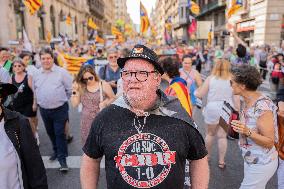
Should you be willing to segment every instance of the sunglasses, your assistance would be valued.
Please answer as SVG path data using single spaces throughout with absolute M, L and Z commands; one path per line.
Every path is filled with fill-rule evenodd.
M 19 67 L 19 68 L 24 66 L 21 65 L 14 65 L 12 66 L 16 68 L 17 67 Z
M 94 76 L 89 76 L 91 77 L 83 78 L 82 81 L 83 83 L 87 83 L 89 81 L 93 81 L 94 80 Z

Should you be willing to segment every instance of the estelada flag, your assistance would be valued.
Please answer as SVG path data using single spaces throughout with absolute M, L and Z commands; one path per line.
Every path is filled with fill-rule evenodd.
M 227 18 L 230 18 L 232 15 L 237 13 L 243 6 L 243 0 L 230 0 L 229 4 L 227 4 Z
M 148 31 L 149 26 L 150 24 L 148 16 L 147 11 L 143 4 L 140 1 L 140 25 L 141 23 L 140 28 L 140 30 L 142 34 Z
M 179 77 L 175 77 L 171 82 L 169 87 L 165 90 L 166 95 L 171 96 L 176 96 L 180 102 L 182 106 L 191 117 L 192 115 L 192 106 L 190 96 L 187 88 L 187 84 L 185 80 Z
M 42 0 L 24 0 L 23 2 L 25 6 L 29 9 L 30 14 L 32 15 L 37 11 L 39 10 L 43 3 L 42 4 Z

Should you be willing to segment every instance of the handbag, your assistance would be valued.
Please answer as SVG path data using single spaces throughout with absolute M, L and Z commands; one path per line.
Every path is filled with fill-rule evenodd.
M 233 139 L 239 139 L 239 133 L 235 132 L 231 126 L 231 121 L 234 120 L 239 120 L 239 113 L 235 110 L 234 109 L 228 102 L 224 101 L 223 107 L 222 108 L 221 115 L 219 119 L 219 125 L 224 129 L 227 134 L 227 136 Z

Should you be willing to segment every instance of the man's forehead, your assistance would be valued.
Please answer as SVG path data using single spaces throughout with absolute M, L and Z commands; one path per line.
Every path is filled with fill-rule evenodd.
M 134 68 L 132 67 L 139 68 L 154 68 L 154 66 L 150 63 L 147 61 L 146 60 L 137 58 L 136 60 L 136 58 L 134 59 L 127 60 L 124 67 L 128 68 L 129 67 Z

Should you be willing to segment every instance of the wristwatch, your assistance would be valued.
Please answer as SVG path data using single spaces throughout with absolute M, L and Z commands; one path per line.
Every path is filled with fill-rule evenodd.
M 249 129 L 248 134 L 247 133 L 246 137 L 250 137 L 252 134 L 251 129 Z

